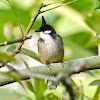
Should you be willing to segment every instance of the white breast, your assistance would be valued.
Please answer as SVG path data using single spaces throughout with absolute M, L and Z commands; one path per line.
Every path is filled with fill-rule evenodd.
M 42 32 L 40 32 L 40 38 L 41 38 L 45 41 L 44 44 L 44 45 L 48 51 L 52 53 L 52 52 L 56 52 L 57 47 L 58 47 L 55 42 L 55 41 L 50 34 L 46 34 Z M 55 50 L 55 48 L 56 48 L 56 49 Z

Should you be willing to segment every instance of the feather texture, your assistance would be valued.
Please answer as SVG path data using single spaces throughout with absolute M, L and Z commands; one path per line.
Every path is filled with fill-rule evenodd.
M 53 63 L 55 63 L 63 61 L 64 53 L 63 43 L 61 37 L 60 36 L 56 34 L 54 35 L 56 35 L 55 38 L 55 39 L 49 34 L 45 34 L 42 32 L 40 32 L 40 37 L 38 41 L 38 50 L 41 62 L 44 63 L 50 63 L 48 64 Z

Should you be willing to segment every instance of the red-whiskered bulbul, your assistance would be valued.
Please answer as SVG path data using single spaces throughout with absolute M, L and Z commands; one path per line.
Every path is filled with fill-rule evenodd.
M 64 53 L 63 42 L 60 36 L 59 36 L 51 25 L 46 24 L 46 22 L 43 16 L 42 17 L 42 23 L 41 27 L 37 30 L 34 32 L 40 32 L 40 37 L 38 41 L 38 51 L 40 59 L 42 63 L 48 65 L 48 64 L 62 62 L 64 57 Z

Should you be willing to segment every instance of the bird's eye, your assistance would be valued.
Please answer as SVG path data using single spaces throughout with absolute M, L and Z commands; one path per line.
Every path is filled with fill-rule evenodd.
M 44 29 L 44 31 L 48 31 L 48 29 Z

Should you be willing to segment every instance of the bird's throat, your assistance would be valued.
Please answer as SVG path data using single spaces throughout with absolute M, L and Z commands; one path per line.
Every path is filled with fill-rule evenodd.
M 44 40 L 51 41 L 53 39 L 51 35 L 49 34 L 45 34 L 47 33 L 40 32 L 40 38 L 42 38 Z

